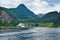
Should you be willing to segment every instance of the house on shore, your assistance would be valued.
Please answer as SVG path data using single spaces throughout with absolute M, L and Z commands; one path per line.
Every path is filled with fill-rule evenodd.
M 19 27 L 25 27 L 25 24 L 24 23 L 20 23 L 16 26 Z

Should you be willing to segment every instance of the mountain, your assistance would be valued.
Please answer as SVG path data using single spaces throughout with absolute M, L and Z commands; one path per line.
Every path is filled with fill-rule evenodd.
M 35 23 L 33 25 L 37 26 L 37 25 L 42 26 L 53 26 L 57 27 L 60 26 L 60 12 L 55 11 L 44 14 L 35 15 L 34 13 L 27 8 L 24 4 L 20 4 L 17 8 L 12 8 L 8 9 L 3 7 L 0 7 L 0 27 L 1 25 L 8 26 L 15 26 L 19 23 L 21 22 L 25 23 Z M 3 24 L 3 22 L 4 22 L 4 23 Z M 6 23 L 7 22 L 9 23 Z M 10 22 L 11 22 L 11 23 L 10 24 Z M 37 23 L 38 23 L 39 24 L 37 24 Z M 28 25 L 29 25 L 30 24 L 28 24 Z M 36 24 L 36 25 L 35 25 L 35 24 Z
M 7 9 L 3 7 L 0 7 L 0 23 L 1 21 L 4 22 L 9 22 L 10 23 L 13 19 L 12 15 L 6 11 Z
M 54 11 L 52 12 L 50 12 L 43 16 L 41 20 L 42 23 L 52 23 L 56 26 L 60 25 L 60 12 Z
M 20 21 L 25 22 L 23 21 L 28 22 L 39 22 L 40 20 L 40 18 L 27 8 L 24 4 L 20 4 L 17 8 L 12 8 L 8 9 L 11 14 L 15 17 L 19 19 Z M 36 20 L 37 19 L 39 20 Z
M 39 16 L 41 18 L 46 14 L 39 14 L 36 16 Z
M 16 8 L 11 8 L 7 9 L 9 8 L 0 7 L 0 26 L 8 27 L 9 26 L 15 26 L 19 24 L 20 22 L 25 23 L 30 23 L 28 25 L 31 23 L 35 23 L 33 24 L 34 26 L 36 22 L 37 23 L 41 22 L 40 21 L 40 17 L 39 17 L 36 15 L 31 11 L 23 4 L 21 4 Z

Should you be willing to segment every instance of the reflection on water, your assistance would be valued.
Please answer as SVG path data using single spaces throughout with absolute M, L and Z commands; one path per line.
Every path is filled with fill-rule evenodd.
M 60 28 L 42 28 L 34 27 L 34 28 L 26 30 L 25 30 L 18 32 L 12 32 L 0 34 L 0 40 L 60 40 L 60 30 L 59 32 Z

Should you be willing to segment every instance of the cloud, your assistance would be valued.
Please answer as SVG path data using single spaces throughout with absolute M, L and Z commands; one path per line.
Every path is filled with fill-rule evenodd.
M 32 2 L 30 2 L 31 0 L 30 0 L 29 3 L 24 3 L 32 11 L 36 14 L 42 13 L 43 11 L 45 11 L 45 8 L 48 4 L 46 1 L 41 1 L 41 0 L 33 0 Z M 27 2 L 28 2 L 28 1 Z
M 54 7 L 49 6 L 45 9 L 44 13 L 47 13 L 53 11 L 58 11 L 59 13 L 60 9 L 60 3 L 56 4 L 55 3 Z M 42 13 L 43 13 L 43 12 L 42 11 Z
M 56 4 L 55 5 L 53 8 L 54 10 L 59 11 L 60 11 L 60 3 Z
M 0 6 L 8 8 L 17 7 L 19 5 L 17 4 L 21 4 L 18 2 L 22 2 L 18 0 L 0 0 Z
M 36 0 L 33 1 L 33 2 L 28 5 L 26 4 L 29 9 L 31 10 L 36 14 L 43 13 L 43 14 L 53 11 L 60 11 L 60 3 L 55 3 L 54 6 L 48 5 L 51 4 L 46 1 Z
M 35 14 L 44 13 L 50 12 L 53 11 L 60 11 L 60 1 L 57 0 L 57 3 L 56 0 L 55 1 L 49 0 L 32 0 L 34 1 L 30 0 L 0 0 L 0 6 L 8 8 L 13 8 L 14 6 L 14 8 L 18 6 L 20 4 L 25 4 L 27 8 L 34 12 Z

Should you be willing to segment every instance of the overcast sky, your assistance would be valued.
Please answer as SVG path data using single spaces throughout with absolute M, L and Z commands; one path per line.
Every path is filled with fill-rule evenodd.
M 36 14 L 43 13 L 44 14 L 48 12 L 55 11 L 60 11 L 60 0 L 0 0 L 0 6 L 8 8 L 15 8 L 20 4 L 25 4 L 25 6 Z

